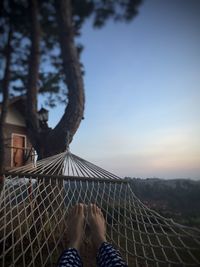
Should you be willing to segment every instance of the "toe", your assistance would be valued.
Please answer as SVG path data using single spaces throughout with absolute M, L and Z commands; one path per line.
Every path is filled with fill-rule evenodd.
M 84 214 L 84 207 L 82 203 L 79 203 L 78 206 L 78 213 L 80 214 Z
M 94 214 L 98 213 L 97 212 L 97 208 L 96 204 L 93 204 L 93 208 L 92 209 Z
M 98 206 L 97 208 L 97 213 L 100 214 L 101 214 L 101 210 Z
M 104 219 L 104 215 L 102 211 L 101 210 L 100 214 Z
M 93 212 L 93 204 L 89 204 L 88 207 L 88 215 L 91 216 Z

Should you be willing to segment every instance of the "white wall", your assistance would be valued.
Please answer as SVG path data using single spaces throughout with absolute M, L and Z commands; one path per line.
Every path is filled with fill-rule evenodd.
M 14 106 L 10 106 L 8 110 L 7 118 L 6 119 L 6 123 L 12 124 L 20 126 L 26 126 L 24 117 L 20 114 L 20 113 Z

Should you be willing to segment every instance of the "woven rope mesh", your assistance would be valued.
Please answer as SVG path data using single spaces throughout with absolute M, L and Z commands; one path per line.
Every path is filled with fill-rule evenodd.
M 107 240 L 119 249 L 129 266 L 200 266 L 200 230 L 194 229 L 182 226 L 162 217 L 142 204 L 132 191 L 128 182 L 68 152 L 39 161 L 35 167 L 31 164 L 14 170 L 10 173 L 5 174 L 5 185 L 0 197 L 0 266 L 6 267 L 11 266 L 55 266 L 60 255 L 67 243 L 66 224 L 69 208 L 75 204 L 81 202 L 86 204 L 95 203 L 102 209 L 107 223 Z M 85 230 L 86 234 L 81 250 L 84 266 L 95 266 L 95 257 L 90 239 L 90 235 L 86 214 Z

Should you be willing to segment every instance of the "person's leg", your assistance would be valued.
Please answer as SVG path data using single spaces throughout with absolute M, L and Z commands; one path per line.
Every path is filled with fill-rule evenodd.
M 69 239 L 68 249 L 64 250 L 58 261 L 58 267 L 82 267 L 83 265 L 81 259 L 79 255 L 79 251 L 81 243 L 83 236 L 84 216 L 84 205 L 82 204 L 76 204 L 71 210 L 69 214 L 69 217 L 67 225 L 68 225 L 68 231 L 67 229 L 68 235 L 68 241 Z
M 97 266 L 100 267 L 127 267 L 127 265 L 120 255 L 119 251 L 118 251 L 110 244 L 106 242 L 106 226 L 104 217 L 102 211 L 94 204 L 90 204 L 88 208 L 88 220 L 91 231 L 92 241 L 94 246 L 98 252 L 97 255 Z
M 65 250 L 64 250 L 58 262 L 57 267 L 82 267 L 83 265 L 80 257 L 78 251 L 74 248 L 70 248 Z
M 115 249 L 112 245 L 106 242 L 104 243 L 102 243 L 99 249 L 97 256 L 97 266 L 100 267 L 128 267 L 128 266 L 124 260 L 123 260 L 121 255 L 119 251 Z

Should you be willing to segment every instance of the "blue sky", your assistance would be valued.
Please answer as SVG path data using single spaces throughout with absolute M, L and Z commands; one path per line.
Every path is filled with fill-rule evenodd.
M 86 73 L 84 78 L 86 98 L 85 117 L 71 145 L 72 152 L 120 176 L 144 177 L 179 178 L 200 178 L 200 127 L 199 123 L 200 113 L 200 48 L 200 0 L 146 0 L 139 10 L 139 14 L 131 23 L 127 24 L 108 22 L 105 27 L 99 30 L 92 28 L 91 21 L 87 21 L 83 29 L 80 40 L 85 46 L 82 58 Z M 63 113 L 64 106 L 53 109 L 50 113 L 50 126 L 54 126 Z

